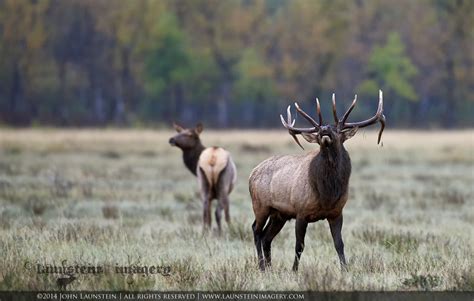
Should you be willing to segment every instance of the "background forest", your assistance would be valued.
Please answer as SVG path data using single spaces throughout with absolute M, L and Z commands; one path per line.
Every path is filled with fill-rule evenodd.
M 33 268 L 38 264 L 104 265 L 111 271 L 97 276 L 78 274 L 67 290 L 194 291 L 396 291 L 474 291 L 474 171 L 474 0 L 64 0 L 0 0 L 0 255 L 0 291 L 57 291 L 59 274 L 39 274 Z M 332 121 L 331 94 L 335 91 L 339 114 L 346 111 L 356 92 L 359 100 L 349 119 L 357 122 L 375 115 L 379 89 L 383 90 L 387 127 L 378 148 L 375 132 L 363 131 L 345 143 L 351 157 L 352 171 L 348 201 L 344 210 L 343 234 L 349 270 L 342 273 L 327 221 L 309 225 L 299 273 L 290 270 L 295 254 L 295 222 L 289 221 L 272 243 L 273 268 L 260 273 L 251 225 L 254 217 L 248 186 L 249 174 L 259 163 L 273 155 L 316 153 L 318 144 L 304 144 L 306 151 L 301 151 L 281 124 L 279 116 L 295 100 L 308 112 L 316 115 L 315 98 L 319 97 L 325 121 Z M 199 121 L 204 123 L 203 144 L 221 146 L 231 153 L 237 167 L 237 181 L 230 198 L 231 222 L 219 237 L 213 212 L 213 231 L 202 236 L 203 207 L 195 177 L 184 167 L 180 149 L 169 146 L 172 120 L 191 128 Z M 114 274 L 114 266 L 171 266 L 170 277 Z M 297 126 L 308 126 L 298 115 Z
M 451 0 L 385 1 L 283 1 L 279 0 L 257 1 L 194 1 L 0 0 L 0 123 L 7 125 L 101 126 L 108 125 L 141 126 L 161 126 L 177 119 L 186 125 L 200 120 L 213 127 L 257 128 L 280 126 L 278 116 L 290 102 L 297 100 L 309 110 L 317 96 L 321 100 L 323 113 L 329 114 L 331 93 L 335 92 L 341 112 L 358 93 L 360 102 L 352 117 L 358 120 L 375 113 L 378 88 L 383 89 L 386 102 L 384 107 L 390 127 L 473 127 L 474 79 L 474 1 Z

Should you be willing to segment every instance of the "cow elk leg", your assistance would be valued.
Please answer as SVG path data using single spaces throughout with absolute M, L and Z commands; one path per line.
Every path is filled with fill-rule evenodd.
M 207 232 L 211 227 L 211 199 L 206 195 L 203 201 L 203 228 L 204 232 Z
M 227 223 L 228 224 L 230 223 L 229 204 L 229 199 L 227 194 L 228 193 L 220 191 L 218 195 L 218 203 L 219 201 L 218 208 L 220 205 L 220 210 L 224 210 L 224 216 Z M 223 191 L 227 191 L 229 190 L 225 190 Z
M 218 228 L 218 233 L 220 236 L 222 232 L 221 223 L 222 209 L 223 209 L 221 204 L 220 199 L 219 201 L 216 208 L 215 212 L 215 216 Z
M 226 221 L 228 225 L 230 224 L 230 220 L 229 205 L 229 200 L 227 195 L 224 195 L 220 201 L 222 204 L 224 210 L 225 218 Z

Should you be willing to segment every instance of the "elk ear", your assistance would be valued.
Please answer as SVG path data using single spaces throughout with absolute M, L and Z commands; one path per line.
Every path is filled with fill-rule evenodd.
M 309 142 L 310 143 L 314 143 L 318 142 L 317 139 L 317 135 L 312 133 L 303 133 L 305 132 L 301 133 L 301 134 L 305 140 Z
M 203 127 L 202 123 L 198 123 L 195 128 L 196 133 L 199 134 L 203 131 Z
M 178 133 L 184 130 L 184 128 L 176 123 L 174 122 L 173 121 L 173 126 L 174 128 Z
M 358 127 L 353 127 L 355 128 L 349 128 L 341 131 L 342 136 L 342 140 L 343 142 L 351 138 L 355 135 L 358 130 Z

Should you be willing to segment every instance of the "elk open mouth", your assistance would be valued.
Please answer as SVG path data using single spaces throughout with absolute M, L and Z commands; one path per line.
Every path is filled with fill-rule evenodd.
M 329 135 L 325 135 L 321 136 L 321 142 L 325 145 L 327 145 L 331 143 L 332 141 Z

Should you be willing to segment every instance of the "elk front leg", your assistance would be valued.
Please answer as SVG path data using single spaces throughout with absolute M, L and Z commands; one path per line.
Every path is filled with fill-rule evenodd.
M 296 222 L 295 229 L 296 238 L 295 255 L 295 259 L 293 267 L 293 271 L 297 271 L 301 255 L 304 249 L 304 238 L 305 236 L 308 223 L 305 220 L 296 218 Z
M 344 245 L 341 232 L 343 223 L 343 216 L 341 213 L 339 216 L 334 219 L 328 219 L 329 224 L 331 233 L 334 243 L 335 248 L 337 252 L 341 266 L 341 269 L 346 272 L 347 268 L 346 261 L 344 251 Z

